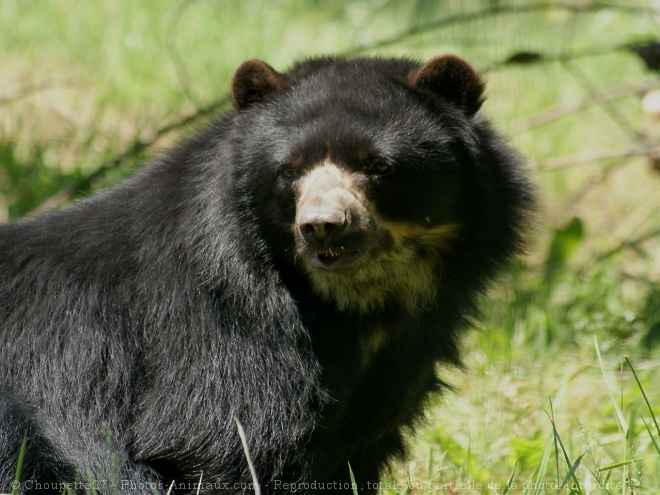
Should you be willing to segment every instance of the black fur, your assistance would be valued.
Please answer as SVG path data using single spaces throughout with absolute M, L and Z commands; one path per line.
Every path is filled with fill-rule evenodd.
M 174 479 L 177 493 L 193 493 L 202 472 L 202 493 L 248 493 L 251 480 L 235 420 L 245 427 L 248 448 L 264 493 L 316 493 L 327 487 L 350 494 L 348 463 L 366 494 L 388 461 L 404 453 L 404 435 L 420 417 L 428 395 L 445 387 L 435 374 L 436 363 L 459 364 L 458 335 L 475 309 L 475 298 L 518 250 L 532 200 L 531 188 L 518 158 L 485 121 L 450 100 L 455 93 L 475 108 L 480 102 L 481 83 L 452 66 L 452 80 L 427 80 L 443 70 L 425 70 L 423 87 L 414 87 L 414 75 L 421 65 L 407 60 L 324 58 L 298 64 L 287 74 L 277 74 L 265 64 L 250 63 L 250 81 L 238 72 L 233 85 L 238 107 L 127 182 L 65 210 L 0 227 L 0 492 L 9 492 L 23 435 L 28 437 L 21 492 L 53 487 L 59 494 L 63 483 L 93 483 L 99 493 L 152 493 L 152 487 L 163 493 Z M 367 314 L 338 308 L 318 295 L 298 263 L 292 227 L 296 211 L 294 179 L 281 174 L 295 156 L 298 175 L 327 157 L 349 169 L 364 166 L 353 157 L 374 152 L 394 165 L 387 175 L 365 173 L 365 192 L 384 218 L 414 225 L 448 222 L 460 224 L 460 231 L 443 253 L 434 302 L 412 313 L 393 300 Z M 386 329 L 388 337 L 365 366 L 361 343 L 377 325 Z M 441 90 L 462 77 L 471 79 L 468 90 Z

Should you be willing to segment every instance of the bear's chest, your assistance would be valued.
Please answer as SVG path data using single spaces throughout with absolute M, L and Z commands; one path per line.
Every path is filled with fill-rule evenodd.
M 320 412 L 320 424 L 312 440 L 312 450 L 322 466 L 322 471 L 343 468 L 335 463 L 358 457 L 368 452 L 383 452 L 401 445 L 401 428 L 410 425 L 419 414 L 426 395 L 436 388 L 433 361 L 425 358 L 413 328 L 406 328 L 394 319 L 384 319 L 349 327 L 337 327 L 333 334 L 327 334 L 314 341 L 317 354 L 322 370 L 322 381 L 329 398 Z

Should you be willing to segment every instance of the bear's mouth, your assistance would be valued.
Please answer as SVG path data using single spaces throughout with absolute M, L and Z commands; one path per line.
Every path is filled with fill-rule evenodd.
M 352 264 L 360 258 L 363 253 L 360 251 L 355 251 L 351 252 L 345 251 L 331 251 L 312 254 L 307 257 L 310 267 L 328 270 L 340 269 Z

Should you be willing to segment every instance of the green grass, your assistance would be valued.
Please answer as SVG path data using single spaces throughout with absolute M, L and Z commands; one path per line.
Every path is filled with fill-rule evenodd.
M 467 373 L 439 370 L 457 389 L 429 407 L 428 421 L 412 439 L 411 459 L 394 466 L 385 478 L 382 493 L 557 493 L 642 495 L 660 492 L 660 434 L 656 426 L 660 403 L 660 352 L 654 343 L 660 338 L 660 209 L 659 176 L 645 155 L 559 163 L 556 159 L 660 143 L 660 120 L 643 113 L 638 85 L 660 86 L 657 78 L 632 51 L 604 49 L 659 36 L 658 16 L 612 9 L 574 14 L 560 8 L 457 19 L 496 4 L 488 1 L 342 1 L 246 0 L 241 2 L 198 0 L 186 2 L 97 0 L 93 2 L 2 0 L 0 10 L 0 222 L 28 214 L 52 199 L 137 143 L 150 143 L 162 128 L 226 95 L 233 70 L 246 58 L 262 58 L 281 70 L 297 59 L 319 53 L 349 53 L 368 46 L 379 46 L 364 53 L 425 58 L 448 51 L 462 55 L 486 74 L 489 96 L 483 110 L 531 161 L 542 198 L 542 208 L 529 255 L 484 299 L 484 319 L 465 341 Z M 190 128 L 166 134 L 78 192 L 81 196 L 122 179 Z M 539 64 L 501 65 L 510 55 L 537 51 L 546 60 Z M 606 93 L 621 87 L 625 95 L 606 104 L 591 104 L 594 94 Z M 577 104 L 584 108 L 535 126 L 535 119 Z M 597 56 L 551 61 L 593 50 L 605 52 Z M 618 5 L 649 7 L 651 1 L 620 1 Z M 548 3 L 526 0 L 518 4 L 540 7 Z

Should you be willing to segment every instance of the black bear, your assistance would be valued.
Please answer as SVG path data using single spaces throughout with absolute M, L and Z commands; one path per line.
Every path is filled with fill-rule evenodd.
M 493 277 L 519 250 L 533 204 L 532 188 L 519 158 L 478 113 L 483 100 L 484 83 L 468 63 L 448 54 L 422 64 L 405 59 L 327 57 L 308 60 L 281 74 L 261 61 L 246 61 L 231 82 L 234 109 L 126 182 L 66 209 L 0 227 L 0 492 L 38 493 L 165 493 L 172 485 L 173 493 L 253 493 L 257 481 L 262 493 L 352 493 L 349 465 L 361 493 L 376 493 L 380 471 L 404 452 L 405 436 L 420 418 L 428 398 L 446 386 L 436 375 L 436 364 L 460 365 L 458 336 L 475 311 L 475 300 Z M 24 461 L 17 478 L 18 456 Z

